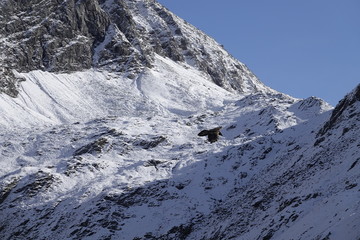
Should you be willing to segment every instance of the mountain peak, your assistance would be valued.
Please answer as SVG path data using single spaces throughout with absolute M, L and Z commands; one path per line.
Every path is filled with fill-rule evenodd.
M 315 97 L 300 100 L 267 88 L 241 63 L 229 55 L 216 41 L 168 11 L 154 0 L 0 0 L 0 91 L 8 94 L 0 94 L 0 239 L 239 239 L 298 239 L 358 239 L 360 235 L 359 196 L 360 148 L 359 130 L 360 86 L 342 100 L 332 113 L 332 107 Z M 222 126 L 218 141 L 199 137 L 199 131 Z M 323 135 L 317 134 L 324 125 Z
M 155 1 L 135 0 L 118 1 L 106 0 L 99 1 L 93 0 L 85 0 L 81 1 L 69 0 L 61 2 L 55 0 L 43 1 L 26 1 L 22 4 L 12 0 L 8 0 L 7 4 L 1 5 L 0 32 L 1 49 L 0 67 L 3 71 L 0 76 L 0 90 L 13 96 L 17 95 L 17 80 L 11 71 L 26 72 L 34 70 L 41 70 L 53 72 L 72 72 L 92 68 L 109 69 L 124 73 L 131 78 L 135 78 L 145 67 L 151 67 L 154 60 L 154 53 L 169 58 L 177 62 L 183 62 L 203 72 L 208 76 L 209 80 L 228 90 L 243 93 L 250 93 L 267 89 L 245 65 L 232 57 L 213 39 L 175 15 Z

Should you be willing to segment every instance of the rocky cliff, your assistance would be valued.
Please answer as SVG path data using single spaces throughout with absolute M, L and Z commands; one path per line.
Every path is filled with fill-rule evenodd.
M 55 72 L 69 72 L 92 68 L 104 68 L 124 73 L 130 78 L 134 78 L 146 67 L 152 67 L 154 54 L 158 54 L 178 62 L 183 62 L 195 67 L 208 75 L 210 80 L 228 90 L 245 93 L 258 91 L 264 87 L 245 65 L 232 58 L 219 44 L 205 34 L 171 13 L 154 0 L 126 0 L 122 1 L 104 0 L 69 0 L 63 1 L 51 0 L 47 1 L 35 0 L 28 1 L 6 0 L 1 2 L 0 9 L 0 50 L 2 54 L 0 58 L 0 91 L 15 97 L 18 93 L 17 83 L 19 79 L 14 76 L 13 71 L 26 72 L 33 70 L 41 70 Z

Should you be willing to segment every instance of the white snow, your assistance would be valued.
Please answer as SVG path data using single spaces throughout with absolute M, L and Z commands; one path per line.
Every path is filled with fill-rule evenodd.
M 80 119 L 83 121 L 109 115 L 144 115 L 153 116 L 160 112 L 165 114 L 174 113 L 182 115 L 189 115 L 201 109 L 214 109 L 223 106 L 225 100 L 236 99 L 234 95 L 215 85 L 204 78 L 201 73 L 193 69 L 188 69 L 167 59 L 157 56 L 157 67 L 153 69 L 144 71 L 139 78 L 133 80 L 104 71 L 100 72 L 92 70 L 70 74 L 56 74 L 40 71 L 34 71 L 17 75 L 27 80 L 21 83 L 19 98 L 11 98 L 6 95 L 0 95 L 1 102 L 0 109 L 4 114 L 4 118 L 0 119 L 3 128 L 15 128 L 33 126 L 45 124 L 54 124 L 75 122 Z
M 132 239 L 149 234 L 158 237 L 192 221 L 196 224 L 188 239 L 198 239 L 215 236 L 217 231 L 235 235 L 234 239 L 263 239 L 272 228 L 274 233 L 271 239 L 324 239 L 327 235 L 331 239 L 354 239 L 360 235 L 359 208 L 359 163 L 349 169 L 356 159 L 360 159 L 356 119 L 343 123 L 353 127 L 344 136 L 342 126 L 334 130 L 319 147 L 314 147 L 317 132 L 330 115 L 332 107 L 317 98 L 301 100 L 264 88 L 255 94 L 238 95 L 227 91 L 210 82 L 207 76 L 188 65 L 155 55 L 154 67 L 143 71 L 136 79 L 130 79 L 119 74 L 95 69 L 67 74 L 58 74 L 40 71 L 15 74 L 26 80 L 21 82 L 19 98 L 0 95 L 0 135 L 1 145 L 0 178 L 1 190 L 15 183 L 14 189 L 0 206 L 3 216 L 0 223 L 10 225 L 2 235 L 9 236 L 22 226 L 39 229 L 28 236 L 35 239 L 39 234 L 50 239 L 61 238 L 75 238 L 77 228 L 86 229 L 89 220 L 94 234 L 82 239 L 99 239 L 109 235 L 114 239 Z M 223 126 L 221 140 L 212 144 L 197 135 L 200 130 Z M 99 140 L 104 141 L 100 152 L 75 153 Z M 110 220 L 116 226 L 108 226 Z M 15 202 L 17 207 L 8 207 Z M 241 229 L 247 230 L 238 235 Z
M 186 55 L 186 49 L 179 48 L 185 58 L 185 62 L 176 62 L 153 53 L 153 68 L 146 68 L 134 79 L 127 78 L 125 74 L 96 68 L 72 73 L 51 73 L 38 70 L 25 73 L 13 72 L 20 80 L 19 95 L 16 99 L 0 93 L 0 239 L 164 239 L 251 239 L 298 240 L 317 239 L 321 240 L 356 239 L 360 238 L 360 182 L 359 100 L 342 113 L 332 128 L 320 136 L 319 131 L 329 119 L 333 108 L 316 96 L 301 100 L 277 92 L 265 86 L 241 63 L 234 59 L 214 40 L 170 12 L 163 12 L 169 19 L 160 18 L 156 8 L 161 6 L 155 1 L 122 1 L 131 13 L 140 33 L 158 34 L 160 45 L 169 41 L 169 36 L 173 36 L 175 41 L 187 40 L 188 48 L 199 54 Z M 242 69 L 242 95 L 229 92 L 213 83 L 209 75 L 196 69 L 200 58 L 223 64 L 228 71 Z M 92 65 L 97 65 L 111 40 L 119 44 L 130 40 L 113 24 L 108 29 L 104 41 L 95 48 Z M 206 138 L 197 136 L 200 131 L 222 126 L 220 140 L 210 144 Z M 103 9 L 110 12 L 117 6 L 113 0 L 103 1 Z M 4 47 L 18 44 L 7 40 L 9 36 L 0 36 L 0 42 Z M 68 47 L 88 39 L 80 36 L 64 45 Z M 231 90 L 231 79 L 223 86 Z M 135 52 L 145 50 L 134 44 Z M 353 90 L 347 98 L 355 98 Z M 0 52 L 0 61 L 6 58 Z M 202 51 L 210 55 L 205 58 Z

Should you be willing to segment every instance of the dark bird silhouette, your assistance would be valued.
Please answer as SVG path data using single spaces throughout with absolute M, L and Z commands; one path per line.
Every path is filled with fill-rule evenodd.
M 223 128 L 221 127 L 216 127 L 218 128 L 214 128 L 209 130 L 203 130 L 197 135 L 200 136 L 208 136 L 208 141 L 211 143 L 215 142 L 219 139 L 219 135 L 223 136 L 221 135 L 223 134 L 219 131 Z

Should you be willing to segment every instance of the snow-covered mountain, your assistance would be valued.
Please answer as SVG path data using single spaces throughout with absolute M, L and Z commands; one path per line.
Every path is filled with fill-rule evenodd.
M 246 66 L 230 56 L 221 46 L 205 34 L 171 13 L 154 0 L 127 0 L 123 1 L 105 0 L 67 0 L 63 1 L 51 0 L 47 1 L 37 0 L 26 1 L 4 0 L 0 6 L 0 42 L 0 69 L 2 69 L 0 91 L 15 97 L 18 93 L 16 85 L 19 80 L 13 75 L 12 70 L 27 72 L 33 70 L 42 70 L 54 72 L 69 72 L 92 68 L 122 72 L 130 78 L 136 78 L 145 68 L 153 65 L 156 54 L 169 58 L 175 61 L 188 64 L 205 73 L 210 80 L 226 89 L 244 93 L 259 91 L 266 87 L 248 70 Z
M 241 63 L 234 59 L 214 40 L 151 0 L 102 0 L 32 1 L 1 0 L 0 5 L 0 66 L 2 70 L 0 78 L 0 157 L 0 239 L 202 239 L 317 240 L 360 239 L 359 139 L 360 119 L 360 84 L 334 108 L 319 98 L 296 99 L 266 87 Z M 198 135 L 199 131 L 222 126 L 222 135 L 218 141 L 212 144 Z

